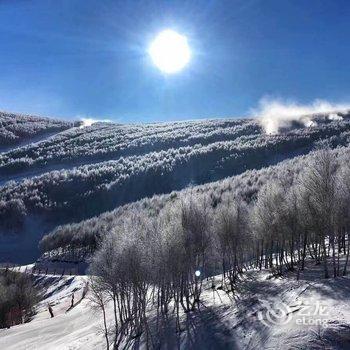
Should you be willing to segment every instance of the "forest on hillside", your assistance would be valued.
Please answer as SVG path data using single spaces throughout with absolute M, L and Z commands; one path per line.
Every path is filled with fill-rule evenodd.
M 50 133 L 62 131 L 80 123 L 68 122 L 56 119 L 48 118 L 4 112 L 0 112 L 0 150 L 1 152 L 3 147 L 11 145 L 16 145 L 23 141 L 28 140 L 36 136 L 42 135 L 46 133 Z
M 0 154 L 0 169 L 3 179 L 7 179 L 0 188 L 0 218 L 8 218 L 0 221 L 4 232 L 17 232 L 22 230 L 28 216 L 38 215 L 53 222 L 62 223 L 86 219 L 125 204 L 158 194 L 164 194 L 190 186 L 204 184 L 242 173 L 250 169 L 259 169 L 279 162 L 285 159 L 308 153 L 321 141 L 327 140 L 331 147 L 346 146 L 349 142 L 350 123 L 346 116 L 343 120 L 331 120 L 319 115 L 317 127 L 307 128 L 295 125 L 289 130 L 271 135 L 264 133 L 257 120 L 217 120 L 156 124 L 134 125 L 126 125 L 98 123 L 88 127 L 74 127 L 46 140 L 9 151 Z M 55 164 L 59 169 L 44 172 Z M 73 166 L 74 162 L 79 162 L 79 166 Z M 16 176 L 11 181 L 11 174 Z
M 0 185 L 0 223 L 3 241 L 17 238 L 16 253 L 39 257 L 38 265 L 45 266 L 45 262 L 76 263 L 88 265 L 90 297 L 94 309 L 101 312 L 107 349 L 113 343 L 114 348 L 142 337 L 149 348 L 162 346 L 162 327 L 150 328 L 150 322 L 163 323 L 176 335 L 184 331 L 184 315 L 191 315 L 201 308 L 204 282 L 214 291 L 220 290 L 233 299 L 242 282 L 243 272 L 267 270 L 271 279 L 292 273 L 298 281 L 309 263 L 322 267 L 324 278 L 348 275 L 350 250 L 350 212 L 348 206 L 350 198 L 350 122 L 348 118 L 332 120 L 321 114 L 313 128 L 295 124 L 275 134 L 267 134 L 256 120 L 221 120 L 138 126 L 98 123 L 89 127 L 73 126 L 41 141 L 24 145 L 1 153 L 1 173 L 8 180 Z M 30 281 L 6 272 L 0 281 L 0 308 L 8 314 L 7 304 L 12 306 L 24 299 L 22 320 L 30 317 L 39 293 Z M 5 245 L 0 248 L 6 255 L 11 245 Z M 10 291 L 18 289 L 18 293 L 12 299 Z M 52 166 L 59 166 L 56 170 L 45 171 Z M 28 235 L 29 225 L 33 236 Z M 0 325 L 7 322 L 2 318 Z
M 319 150 L 307 155 L 284 161 L 277 165 L 257 170 L 249 170 L 240 175 L 199 186 L 190 187 L 180 191 L 168 194 L 155 196 L 119 207 L 113 211 L 104 213 L 93 218 L 77 223 L 60 226 L 41 240 L 40 247 L 42 252 L 60 253 L 62 249 L 78 255 L 83 251 L 87 253 L 94 252 L 100 241 L 117 227 L 124 226 L 124 220 L 128 221 L 131 216 L 135 215 L 148 218 L 158 217 L 162 212 L 179 205 L 179 203 L 186 202 L 203 203 L 207 206 L 208 214 L 213 215 L 223 207 L 229 206 L 237 200 L 247 208 L 254 206 L 259 198 L 260 194 L 277 187 L 281 193 L 287 193 L 300 186 L 301 179 L 306 177 L 305 174 L 323 151 Z M 343 181 L 347 181 L 350 152 L 349 148 L 344 147 L 328 151 L 332 161 L 332 171 L 336 172 L 338 184 Z
M 213 191 L 185 191 L 179 196 L 173 194 L 166 200 L 160 200 L 157 212 L 143 202 L 139 208 L 132 206 L 75 227 L 61 229 L 44 238 L 41 243 L 41 249 L 51 251 L 52 257 L 65 251 L 75 251 L 79 255 L 84 250 L 92 253 L 90 270 L 92 299 L 103 318 L 107 347 L 111 337 L 115 348 L 121 343 L 143 336 L 149 348 L 156 348 L 162 344 L 162 327 L 157 327 L 155 335 L 149 325 L 151 320 L 166 324 L 176 335 L 184 331 L 183 316 L 201 309 L 204 279 L 212 280 L 213 293 L 218 287 L 234 298 L 246 271 L 253 269 L 270 271 L 273 278 L 281 277 L 288 272 L 295 272 L 297 280 L 305 268 L 307 259 L 317 265 L 323 264 L 323 278 L 344 276 L 348 274 L 350 246 L 350 213 L 348 204 L 350 199 L 350 154 L 348 149 L 335 152 L 328 149 L 320 149 L 284 171 L 278 166 L 263 179 L 258 180 L 260 187 L 257 193 L 249 198 L 233 188 L 213 201 Z M 92 228 L 98 234 L 103 225 L 111 225 L 104 236 L 90 235 Z M 117 306 L 110 313 L 112 321 L 107 321 L 106 308 L 110 301 Z M 221 283 L 217 287 L 214 276 L 221 275 Z M 241 180 L 239 187 L 245 186 Z M 259 176 L 264 177 L 264 171 Z

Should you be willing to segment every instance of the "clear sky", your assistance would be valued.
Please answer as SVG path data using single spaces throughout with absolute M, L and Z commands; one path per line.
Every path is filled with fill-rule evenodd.
M 0 109 L 4 110 L 69 118 L 88 117 L 111 119 L 122 122 L 155 121 L 246 115 L 265 96 L 293 99 L 304 104 L 318 98 L 339 102 L 350 101 L 350 1 L 330 0 L 228 0 L 177 1 L 33 0 L 0 0 Z M 146 51 L 157 33 L 168 27 L 187 36 L 192 52 L 192 61 L 183 71 L 172 75 L 164 75 L 153 64 Z

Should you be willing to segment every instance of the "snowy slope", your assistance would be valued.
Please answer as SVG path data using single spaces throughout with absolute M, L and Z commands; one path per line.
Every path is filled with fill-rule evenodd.
M 298 282 L 294 273 L 284 278 L 269 278 L 268 272 L 250 271 L 244 274 L 235 294 L 230 295 L 220 289 L 212 290 L 210 280 L 204 284 L 203 303 L 200 311 L 189 314 L 186 324 L 187 331 L 181 332 L 181 348 L 186 349 L 335 349 L 350 349 L 350 280 L 347 276 L 333 280 L 324 280 L 320 278 L 322 274 L 321 267 L 311 266 L 301 277 Z M 87 277 L 83 276 L 70 277 L 36 276 L 37 284 L 47 288 L 44 300 L 38 305 L 38 313 L 30 323 L 13 327 L 6 330 L 0 330 L 0 349 L 61 349 L 104 349 L 104 341 L 101 331 L 101 317 L 92 310 L 88 296 L 80 301 L 81 296 Z M 269 318 L 274 322 L 269 322 L 268 316 L 285 308 L 289 311 L 279 318 Z M 77 305 L 69 311 L 71 294 L 74 290 Z M 168 348 L 174 348 L 176 335 L 167 337 Z M 47 310 L 47 302 L 52 303 L 55 316 L 52 320 Z M 215 280 L 216 288 L 222 283 L 219 275 Z M 325 322 L 322 327 L 314 322 Z M 267 303 L 271 306 L 270 311 L 266 307 Z M 304 319 L 304 324 L 297 324 Z
M 103 342 L 102 338 L 96 335 L 99 327 L 99 318 L 95 316 L 89 305 L 89 301 L 86 299 L 81 300 L 82 291 L 87 278 L 84 276 L 75 276 L 71 277 L 67 276 L 62 278 L 55 276 L 36 276 L 36 283 L 46 289 L 45 298 L 38 306 L 37 313 L 32 321 L 24 325 L 16 326 L 6 330 L 0 330 L 0 349 L 97 349 Z M 71 296 L 74 291 L 75 295 L 75 301 L 77 304 L 74 308 L 67 312 L 70 307 L 71 300 Z M 55 317 L 51 319 L 46 306 L 50 301 Z

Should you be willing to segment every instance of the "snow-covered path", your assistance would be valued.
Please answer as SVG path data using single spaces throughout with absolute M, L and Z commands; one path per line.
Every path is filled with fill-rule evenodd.
M 3 153 L 13 151 L 23 147 L 25 147 L 32 144 L 37 144 L 43 141 L 48 140 L 52 138 L 56 135 L 63 131 L 54 131 L 50 132 L 45 132 L 41 134 L 37 135 L 33 137 L 27 138 L 20 142 L 14 145 L 4 146 L 0 146 L 0 153 Z M 70 129 L 65 129 L 68 130 Z

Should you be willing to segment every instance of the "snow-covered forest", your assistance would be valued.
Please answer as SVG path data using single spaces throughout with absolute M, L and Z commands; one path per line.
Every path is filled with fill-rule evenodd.
M 86 219 L 113 209 L 118 206 L 158 194 L 164 194 L 183 189 L 187 186 L 204 184 L 242 173 L 250 169 L 257 169 L 278 163 L 282 160 L 309 153 L 321 141 L 327 140 L 332 148 L 348 145 L 350 124 L 347 113 L 339 113 L 339 119 L 330 119 L 328 114 L 312 116 L 315 126 L 306 128 L 302 123 L 295 122 L 276 134 L 267 134 L 257 119 L 244 119 L 197 121 L 157 124 L 133 125 L 124 125 L 109 123 L 98 123 L 85 127 L 74 126 L 49 138 L 0 153 L 0 186 L 0 217 L 7 217 L 6 223 L 2 220 L 2 230 L 12 232 L 26 231 L 26 218 L 35 215 L 54 223 L 64 223 Z
M 5 181 L 0 186 L 0 224 L 3 256 L 9 257 L 12 247 L 10 240 L 23 241 L 31 252 L 26 259 L 40 256 L 38 267 L 50 263 L 87 263 L 88 300 L 83 300 L 84 310 L 92 309 L 100 328 L 99 347 L 110 349 L 139 344 L 141 348 L 185 348 L 192 335 L 188 322 L 198 322 L 199 311 L 214 305 L 209 293 L 220 296 L 220 305 L 231 314 L 231 301 L 247 298 L 243 290 L 252 286 L 246 280 L 255 278 L 262 284 L 281 279 L 293 280 L 299 294 L 307 286 L 305 280 L 311 268 L 316 265 L 318 280 L 347 278 L 350 252 L 350 149 L 349 145 L 350 125 L 348 113 L 338 113 L 339 118 L 330 118 L 328 114 L 311 116 L 315 125 L 308 126 L 294 122 L 273 134 L 268 135 L 258 119 L 194 121 L 177 123 L 130 125 L 99 123 L 86 127 L 73 123 L 66 129 L 44 139 L 1 152 L 1 173 Z M 52 300 L 54 293 L 62 293 L 61 289 L 45 295 L 46 283 L 51 286 L 51 279 L 34 270 L 28 275 L 2 268 L 0 278 L 0 327 L 6 327 L 14 309 L 21 311 L 12 323 L 36 324 L 36 312 L 45 312 L 47 300 Z M 8 345 L 15 333 L 9 332 L 4 339 Z M 40 225 L 41 229 L 31 236 L 31 232 Z M 168 345 L 167 334 L 172 340 L 172 345 Z M 246 299 L 248 310 L 252 299 Z M 241 314 L 238 322 L 246 322 Z M 261 276 L 271 281 L 260 281 Z M 87 291 L 84 286 L 83 299 Z
M 17 145 L 24 141 L 33 139 L 38 136 L 53 132 L 58 132 L 72 127 L 75 124 L 71 122 L 66 122 L 57 119 L 47 118 L 3 112 L 0 112 L 0 151 L 2 151 L 6 146 Z M 80 125 L 76 122 L 76 126 Z
M 321 278 L 347 276 L 350 250 L 350 212 L 348 206 L 350 198 L 350 154 L 347 148 L 332 150 L 324 146 L 309 155 L 266 169 L 251 172 L 213 184 L 193 188 L 129 205 L 80 224 L 61 227 L 41 241 L 41 248 L 54 257 L 69 251 L 78 255 L 84 252 L 92 256 L 90 269 L 92 301 L 100 313 L 107 347 L 118 348 L 141 337 L 147 348 L 157 348 L 166 345 L 163 326 L 175 335 L 187 331 L 184 315 L 203 309 L 203 293 L 210 288 L 214 291 L 218 288 L 235 298 L 244 282 L 245 273 L 251 270 L 260 271 L 268 270 L 273 278 L 282 278 L 292 272 L 297 282 L 311 263 L 322 268 Z M 109 302 L 116 306 L 113 310 L 108 309 Z M 177 339 L 179 348 L 182 339 L 180 335 Z M 162 325 L 154 330 L 153 323 Z

